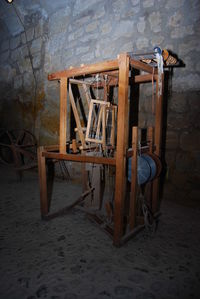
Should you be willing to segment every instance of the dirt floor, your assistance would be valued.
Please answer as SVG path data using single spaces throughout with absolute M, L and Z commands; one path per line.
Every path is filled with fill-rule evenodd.
M 39 206 L 39 189 L 37 172 L 25 172 L 21 183 L 13 170 L 0 165 L 0 286 L 0 299 L 34 299 L 38 298 L 61 299 L 155 299 L 172 299 L 179 298 L 183 299 L 200 298 L 200 208 L 182 205 L 173 202 L 163 201 L 161 208 L 162 213 L 157 232 L 153 235 L 144 230 L 124 246 L 120 248 L 113 247 L 111 239 L 95 225 L 89 221 L 83 212 L 74 210 L 65 216 L 48 221 L 41 220 Z M 53 196 L 53 209 L 63 206 L 80 195 L 81 187 L 74 183 L 56 179 Z

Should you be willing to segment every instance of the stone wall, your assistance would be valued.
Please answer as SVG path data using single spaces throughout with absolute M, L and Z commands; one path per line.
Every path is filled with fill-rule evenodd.
M 200 2 L 183 0 L 122 0 L 59 0 L 55 1 L 41 0 L 15 0 L 13 5 L 8 5 L 5 0 L 0 2 L 0 35 L 1 39 L 0 52 L 0 86 L 1 90 L 0 107 L 0 126 L 8 128 L 23 127 L 32 130 L 41 144 L 58 143 L 59 84 L 55 82 L 48 82 L 47 77 L 49 73 L 73 66 L 109 59 L 116 58 L 117 54 L 125 51 L 142 52 L 151 51 L 155 45 L 169 49 L 178 55 L 185 67 L 175 68 L 171 80 L 170 93 L 165 108 L 166 148 L 167 174 L 168 182 L 166 192 L 171 198 L 183 194 L 188 198 L 199 198 L 198 182 L 200 165 L 199 148 L 199 118 L 200 62 L 199 58 L 200 46 Z M 150 121 L 151 117 L 149 113 L 149 101 L 143 100 L 140 107 L 143 123 Z M 151 94 L 151 86 L 140 91 L 144 99 Z

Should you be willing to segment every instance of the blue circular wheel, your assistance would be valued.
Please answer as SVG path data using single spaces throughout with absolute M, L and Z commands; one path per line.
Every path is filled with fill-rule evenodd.
M 150 166 L 148 162 L 144 157 L 144 155 L 140 155 L 142 156 L 138 156 L 137 163 L 137 175 L 138 185 L 141 185 L 145 183 L 149 180 L 151 175 L 151 171 Z M 128 161 L 128 181 L 131 182 L 131 164 L 132 158 L 129 158 Z

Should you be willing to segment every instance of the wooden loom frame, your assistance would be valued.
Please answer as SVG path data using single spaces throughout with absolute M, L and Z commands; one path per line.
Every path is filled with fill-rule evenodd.
M 47 193 L 46 160 L 52 159 L 109 165 L 116 166 L 115 187 L 113 244 L 119 246 L 125 242 L 144 226 L 138 223 L 135 207 L 136 203 L 137 181 L 137 147 L 138 137 L 137 128 L 133 128 L 132 133 L 132 152 L 133 156 L 132 163 L 132 177 L 131 188 L 130 211 L 130 217 L 129 221 L 130 229 L 128 233 L 124 234 L 124 217 L 125 193 L 127 180 L 126 175 L 126 165 L 128 145 L 128 135 L 129 125 L 127 121 L 128 117 L 128 90 L 130 78 L 129 77 L 129 69 L 134 69 L 145 72 L 145 74 L 135 75 L 132 83 L 136 84 L 148 82 L 156 81 L 155 123 L 154 134 L 154 153 L 160 157 L 161 153 L 162 112 L 162 100 L 163 96 L 159 94 L 159 85 L 157 69 L 140 61 L 134 60 L 126 53 L 121 53 L 116 60 L 105 61 L 93 64 L 76 67 L 54 73 L 48 76 L 49 80 L 60 80 L 60 122 L 59 145 L 51 146 L 43 146 L 38 148 L 38 162 L 40 190 L 40 196 L 41 216 L 44 218 L 49 215 L 49 203 Z M 117 143 L 115 156 L 111 158 L 92 156 L 88 156 L 84 154 L 68 154 L 66 151 L 67 115 L 67 83 L 70 78 L 100 73 L 112 72 L 119 71 L 118 86 L 118 103 L 117 126 Z M 152 182 L 152 190 L 151 194 L 152 200 L 152 210 L 155 215 L 158 211 L 159 185 L 159 177 Z M 164 77 L 162 74 L 162 84 L 164 81 Z

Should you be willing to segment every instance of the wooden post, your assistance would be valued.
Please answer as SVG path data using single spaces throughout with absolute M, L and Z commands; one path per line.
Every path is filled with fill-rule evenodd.
M 66 77 L 60 79 L 60 129 L 59 138 L 60 136 L 59 143 L 59 149 L 60 153 L 65 154 L 66 152 L 66 143 L 67 125 L 67 79 Z
M 130 220 L 129 222 L 130 226 L 130 230 L 132 230 L 135 228 L 136 222 L 136 209 L 137 191 L 137 152 L 138 134 L 138 128 L 136 127 L 132 127 L 132 149 L 133 153 L 131 167 L 131 185 L 130 204 L 130 212 L 129 210 Z
M 46 158 L 42 156 L 43 150 L 44 152 L 44 148 L 42 145 L 40 148 L 39 146 L 37 151 L 38 159 L 38 171 L 39 177 L 40 195 L 40 203 L 41 217 L 42 217 L 48 214 L 48 208 L 49 210 L 48 204 L 47 187 L 46 168 Z
M 119 66 L 119 78 L 118 101 L 118 105 L 117 128 L 117 141 L 116 164 L 116 169 L 115 192 L 115 198 L 114 221 L 114 239 L 113 241 L 114 245 L 119 246 L 122 235 L 123 235 L 124 213 L 125 190 L 126 188 L 126 153 L 128 146 L 128 94 L 129 72 L 129 56 L 124 53 L 119 55 L 119 60 L 118 58 Z
M 162 76 L 162 92 L 163 93 L 159 94 L 159 86 L 158 79 L 157 77 L 156 84 L 156 102 L 155 121 L 155 148 L 156 146 L 155 154 L 159 156 L 160 158 L 161 154 L 161 148 L 162 128 L 162 113 L 163 97 L 164 77 L 164 73 Z M 158 205 L 159 189 L 159 178 L 156 178 L 153 182 L 153 192 L 152 205 L 152 209 L 153 213 L 156 213 L 158 209 Z

